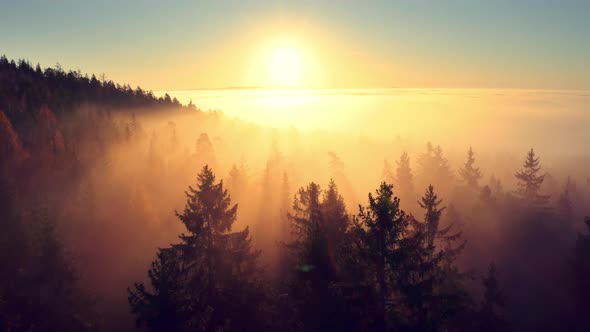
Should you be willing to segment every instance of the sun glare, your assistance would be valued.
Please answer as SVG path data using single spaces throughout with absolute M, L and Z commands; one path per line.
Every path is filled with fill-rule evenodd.
M 282 87 L 299 85 L 302 80 L 303 65 L 301 53 L 293 46 L 283 46 L 281 45 L 271 50 L 268 66 L 270 80 L 273 86 L 278 86 Z

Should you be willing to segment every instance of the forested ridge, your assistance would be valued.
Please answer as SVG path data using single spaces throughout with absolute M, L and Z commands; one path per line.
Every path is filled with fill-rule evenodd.
M 262 128 L 179 103 L 167 95 L 157 98 L 150 92 L 60 68 L 33 68 L 26 60 L 10 61 L 2 56 L 0 66 L 0 331 L 9 331 L 315 331 L 587 331 L 590 324 L 590 218 L 590 183 L 584 159 L 573 168 L 577 177 L 553 167 L 548 173 L 537 149 L 524 150 L 517 163 L 492 166 L 480 163 L 477 147 L 460 141 L 465 152 L 460 163 L 449 161 L 442 146 L 428 143 L 417 152 L 389 143 L 382 145 L 324 134 Z M 357 184 L 371 181 L 369 193 Z

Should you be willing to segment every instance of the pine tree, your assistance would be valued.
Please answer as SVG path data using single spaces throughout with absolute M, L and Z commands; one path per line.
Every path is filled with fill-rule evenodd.
M 471 188 L 476 189 L 478 188 L 478 184 L 479 180 L 482 176 L 479 168 L 474 167 L 475 162 L 474 153 L 471 147 L 470 147 L 467 153 L 467 160 L 465 163 L 463 168 L 459 170 L 459 173 L 462 178 L 463 182 Z
M 96 325 L 91 312 L 92 306 L 85 294 L 78 289 L 76 272 L 72 267 L 63 246 L 59 241 L 56 230 L 55 214 L 46 202 L 28 205 L 26 210 L 19 209 L 12 191 L 16 189 L 9 179 L 4 179 L 4 174 L 0 174 L 0 206 L 2 213 L 0 220 L 0 284 L 0 331 L 79 331 L 92 330 Z
M 590 312 L 590 302 L 587 301 L 590 297 L 590 217 L 586 217 L 584 220 L 586 227 L 586 234 L 579 233 L 574 247 L 573 254 L 569 262 L 568 268 L 569 268 L 568 274 L 571 287 L 570 290 L 574 301 L 575 323 L 579 330 L 584 330 L 590 325 L 590 317 L 587 312 Z
M 361 207 L 358 215 L 354 220 L 354 232 L 359 241 L 358 245 L 362 259 L 367 261 L 370 270 L 367 280 L 375 280 L 374 292 L 376 296 L 374 303 L 367 304 L 374 307 L 372 321 L 370 329 L 376 331 L 386 331 L 395 324 L 396 316 L 388 304 L 393 300 L 396 283 L 394 270 L 401 271 L 402 262 L 408 253 L 404 253 L 405 237 L 409 223 L 404 211 L 400 209 L 400 199 L 393 196 L 393 186 L 383 182 L 377 190 L 375 196 L 370 192 L 368 196 L 369 204 L 365 207 Z
M 393 168 L 391 164 L 388 160 L 384 160 L 383 172 L 382 177 L 385 182 L 392 183 L 395 181 L 394 176 Z
M 431 184 L 427 189 L 424 195 L 418 203 L 420 207 L 426 210 L 425 215 L 424 222 L 427 239 L 429 245 L 433 245 L 435 239 L 438 234 L 439 228 L 439 223 L 442 212 L 446 207 L 439 208 L 439 204 L 442 202 L 434 192 L 434 188 Z
M 256 302 L 259 295 L 257 281 L 258 269 L 256 263 L 258 253 L 252 250 L 248 228 L 238 232 L 232 232 L 232 226 L 236 219 L 237 205 L 231 205 L 231 199 L 222 181 L 216 183 L 214 174 L 208 166 L 204 166 L 197 178 L 197 188 L 190 187 L 186 193 L 187 202 L 183 213 L 175 213 L 189 233 L 180 235 L 181 242 L 159 251 L 158 258 L 153 264 L 149 274 L 152 290 L 148 290 L 142 283 L 135 284 L 134 290 L 129 290 L 129 301 L 138 322 L 145 322 L 151 330 L 159 331 L 160 327 L 171 326 L 176 327 L 180 330 L 189 329 L 204 331 L 254 329 L 256 324 L 255 318 Z
M 402 279 L 401 293 L 406 295 L 411 314 L 410 319 L 412 325 L 420 331 L 435 331 L 444 330 L 461 323 L 461 317 L 467 309 L 469 298 L 462 285 L 462 276 L 454 265 L 454 261 L 457 256 L 464 248 L 465 242 L 454 244 L 461 239 L 461 232 L 453 232 L 455 219 L 445 227 L 440 228 L 441 213 L 447 208 L 438 206 L 443 202 L 435 193 L 432 184 L 427 189 L 419 204 L 425 210 L 424 221 L 420 222 L 411 217 L 410 224 L 414 227 L 408 241 L 413 244 L 410 248 L 412 255 L 408 261 L 406 269 L 410 271 L 409 276 Z
M 483 298 L 480 304 L 479 308 L 476 312 L 476 326 L 473 328 L 479 331 L 493 332 L 500 331 L 508 331 L 509 327 L 503 316 L 502 312 L 505 305 L 506 299 L 504 292 L 500 285 L 495 264 L 491 263 L 488 268 L 487 274 L 482 279 L 482 283 L 484 290 Z
M 190 294 L 186 286 L 188 277 L 183 269 L 181 261 L 175 252 L 172 248 L 158 249 L 157 259 L 153 262 L 148 272 L 148 276 L 150 280 L 151 290 L 148 290 L 144 283 L 135 284 L 135 289 L 129 292 L 129 302 L 132 309 L 132 313 L 136 316 L 136 324 L 139 326 L 145 323 L 150 331 L 182 331 L 184 327 L 191 318 L 192 314 L 191 303 L 191 296 L 195 296 L 195 294 Z
M 292 211 L 288 216 L 290 221 L 293 240 L 289 246 L 296 250 L 300 250 L 302 243 L 313 229 L 313 225 L 321 222 L 320 198 L 321 192 L 320 186 L 312 182 L 305 188 L 300 188 L 296 194 L 293 202 Z
M 433 183 L 439 188 L 449 189 L 454 177 L 454 175 L 449 165 L 448 161 L 444 156 L 442 148 L 438 145 L 434 148 L 430 142 L 427 145 L 427 151 L 419 157 L 418 162 L 421 167 L 422 177 L 427 180 L 427 183 Z
M 340 246 L 344 240 L 349 226 L 349 217 L 346 211 L 346 207 L 343 198 L 339 193 L 335 182 L 331 180 L 326 191 L 325 191 L 321 205 L 323 225 L 322 223 L 323 230 L 326 234 L 330 252 L 330 256 L 334 257 Z
M 340 291 L 342 289 L 340 271 L 344 249 L 347 229 L 349 220 L 343 200 L 337 189 L 335 182 L 331 181 L 320 202 L 321 188 L 313 182 L 305 188 L 301 188 L 295 198 L 293 209 L 294 213 L 289 215 L 295 234 L 295 240 L 289 245 L 299 270 L 291 284 L 291 292 L 299 310 L 305 330 L 324 331 L 343 330 L 351 328 L 348 315 L 343 315 L 346 310 L 346 299 Z
M 576 185 L 574 181 L 568 176 L 567 180 L 562 192 L 559 197 L 557 204 L 559 210 L 566 220 L 571 220 L 573 211 L 572 204 L 572 197 L 576 192 Z
M 570 220 L 572 213 L 572 204 L 569 190 L 566 188 L 560 195 L 557 204 L 560 211 L 562 213 L 566 220 Z
M 396 179 L 399 189 L 405 192 L 410 193 L 414 192 L 413 181 L 413 177 L 412 170 L 410 166 L 410 159 L 408 153 L 404 152 L 400 157 L 399 161 L 396 162 L 397 166 L 396 171 Z
M 521 198 L 530 204 L 536 204 L 540 205 L 544 204 L 549 200 L 549 196 L 539 194 L 545 175 L 539 175 L 539 171 L 541 170 L 540 161 L 539 163 L 540 158 L 536 156 L 532 148 L 527 154 L 523 167 L 519 172 L 515 173 L 515 176 L 519 182 L 518 184 L 519 188 L 517 192 L 520 198 Z
M 500 179 L 498 178 L 493 174 L 492 174 L 490 178 L 489 185 L 491 191 L 493 195 L 497 195 L 501 193 L 502 193 L 503 189 L 502 184 Z

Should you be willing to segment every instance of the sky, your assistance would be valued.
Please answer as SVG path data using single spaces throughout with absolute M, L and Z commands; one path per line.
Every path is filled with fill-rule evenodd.
M 305 88 L 508 88 L 535 89 L 590 89 L 590 19 L 590 1 L 499 0 L 491 1 L 277 1 L 104 1 L 64 1 L 0 0 L 0 53 L 14 59 L 23 58 L 43 66 L 52 66 L 59 62 L 64 69 L 79 69 L 84 73 L 103 74 L 115 81 L 154 90 L 208 89 L 236 87 L 274 87 L 282 84 Z

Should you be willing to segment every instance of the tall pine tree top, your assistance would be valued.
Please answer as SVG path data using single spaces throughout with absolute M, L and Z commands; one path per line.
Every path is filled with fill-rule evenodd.
M 549 197 L 544 195 L 539 194 L 541 186 L 544 180 L 545 174 L 539 175 L 541 169 L 540 162 L 540 157 L 536 157 L 533 149 L 531 149 L 527 154 L 523 167 L 519 172 L 515 173 L 515 177 L 519 180 L 517 194 L 523 199 L 531 203 L 541 204 L 546 203 Z
M 402 190 L 406 190 L 408 191 L 413 190 L 413 176 L 412 171 L 410 165 L 410 159 L 408 153 L 404 152 L 400 157 L 399 161 L 396 162 L 397 166 L 396 171 L 396 179 L 398 184 Z
M 479 168 L 474 167 L 475 162 L 474 153 L 471 147 L 470 147 L 467 153 L 467 160 L 465 163 L 463 168 L 458 171 L 463 180 L 469 187 L 474 188 L 478 188 L 478 182 L 482 175 Z
M 183 223 L 192 236 L 200 237 L 205 232 L 215 234 L 220 234 L 231 230 L 231 226 L 235 222 L 237 213 L 237 204 L 231 205 L 231 198 L 224 186 L 222 179 L 219 183 L 215 183 L 215 176 L 209 166 L 205 165 L 197 177 L 197 190 L 190 186 L 188 191 L 186 192 L 187 200 L 183 214 L 176 213 L 178 217 Z
M 151 286 L 149 290 L 143 283 L 137 283 L 129 291 L 129 303 L 139 323 L 145 322 L 152 331 L 184 331 L 188 330 L 205 331 L 223 331 L 255 330 L 255 320 L 259 294 L 257 261 L 258 252 L 252 249 L 248 228 L 238 232 L 231 232 L 237 213 L 237 204 L 232 205 L 230 196 L 223 185 L 223 181 L 216 182 L 214 173 L 205 165 L 198 175 L 196 188 L 189 186 L 185 208 L 182 214 L 177 212 L 177 216 L 186 227 L 188 233 L 180 235 L 181 242 L 159 250 L 157 259 L 148 272 Z
M 431 246 L 434 241 L 438 231 L 440 218 L 443 210 L 447 207 L 438 208 L 441 202 L 442 204 L 442 200 L 438 198 L 434 191 L 434 187 L 430 184 L 424 195 L 418 203 L 421 208 L 425 209 L 425 218 L 424 222 L 426 227 L 426 231 L 428 242 Z

